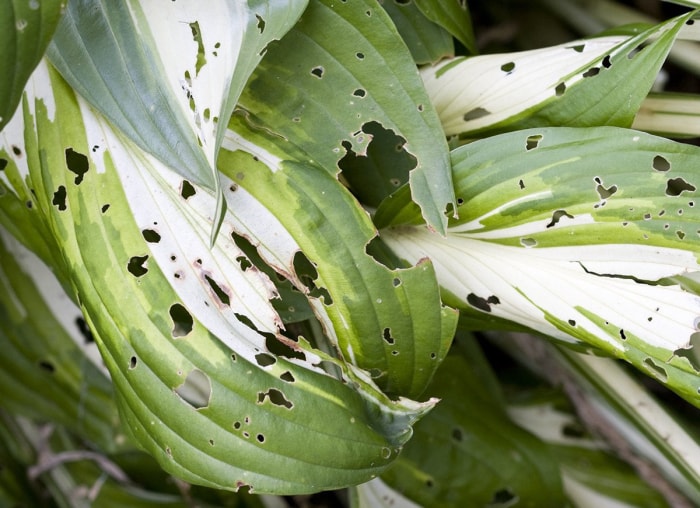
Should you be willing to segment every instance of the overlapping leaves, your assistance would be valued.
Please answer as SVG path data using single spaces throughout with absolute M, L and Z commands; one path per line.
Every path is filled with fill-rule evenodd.
M 698 405 L 698 361 L 694 348 L 700 304 L 691 279 L 698 271 L 698 196 L 700 153 L 697 148 L 629 130 L 606 127 L 586 129 L 556 128 L 523 131 L 497 136 L 468 145 L 453 152 L 453 168 L 461 218 L 452 222 L 445 239 L 416 226 L 383 230 L 383 238 L 400 255 L 411 261 L 428 256 L 433 261 L 447 301 L 478 317 L 476 326 L 504 319 L 565 341 L 594 346 L 629 361 Z M 419 220 L 416 209 L 403 215 Z

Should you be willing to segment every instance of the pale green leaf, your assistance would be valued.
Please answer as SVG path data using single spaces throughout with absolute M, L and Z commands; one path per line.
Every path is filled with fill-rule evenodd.
M 446 134 L 467 137 L 480 137 L 493 133 L 539 126 L 579 126 L 614 125 L 628 128 L 647 94 L 679 31 L 689 18 L 689 14 L 651 28 L 633 37 L 608 36 L 576 41 L 552 47 L 521 52 L 453 59 L 421 71 L 428 93 L 440 116 Z
M 30 75 L 43 56 L 48 45 L 65 6 L 65 0 L 3 0 L 0 4 L 0 67 L 0 131 L 8 123 L 20 101 L 22 92 Z
M 454 56 L 454 45 L 451 34 L 427 17 L 414 2 L 402 2 L 388 1 L 381 4 L 385 11 L 389 14 L 399 33 L 411 52 L 416 64 L 433 64 L 444 58 Z
M 134 439 L 170 473 L 192 483 L 233 490 L 246 486 L 255 492 L 304 493 L 362 483 L 379 474 L 394 458 L 411 433 L 411 424 L 435 403 L 387 399 L 363 372 L 314 350 L 303 339 L 285 335 L 282 322 L 269 301 L 277 296 L 269 278 L 244 262 L 245 255 L 233 242 L 236 219 L 229 211 L 223 223 L 219 242 L 210 250 L 208 240 L 215 194 L 187 181 L 144 152 L 71 91 L 52 67 L 40 66 L 36 79 L 49 79 L 38 88 L 30 81 L 22 116 L 15 117 L 10 132 L 25 132 L 20 156 L 12 160 L 39 198 L 40 212 L 55 237 L 60 239 L 61 253 L 76 298 L 94 335 L 115 387 L 122 420 Z M 248 223 L 249 227 L 284 231 L 274 222 Z M 332 361 L 344 379 L 338 379 L 323 370 Z M 284 238 L 271 252 L 293 248 Z M 11 147 L 3 146 L 5 154 L 15 154 Z
M 477 53 L 476 43 L 471 21 L 471 17 L 466 0 L 415 0 L 416 4 L 426 17 L 444 28 L 458 40 L 465 48 L 471 54 Z
M 420 207 L 427 223 L 442 233 L 446 224 L 445 211 L 453 201 L 447 147 L 438 119 L 421 82 L 413 59 L 387 14 L 373 1 L 342 2 L 313 0 L 299 23 L 288 33 L 280 44 L 271 45 L 241 97 L 240 104 L 249 114 L 249 121 L 275 137 L 288 140 L 306 154 L 302 162 L 311 161 L 335 176 L 345 155 L 365 157 L 374 135 L 369 132 L 374 128 L 397 139 L 391 147 L 411 155 L 411 164 L 394 174 L 379 175 L 381 196 L 385 197 L 406 182 L 410 182 L 411 197 Z
M 692 347 L 700 315 L 700 298 L 668 278 L 698 272 L 698 198 L 700 149 L 630 130 L 606 127 L 586 129 L 556 128 L 522 131 L 468 144 L 453 153 L 453 170 L 459 203 L 459 220 L 453 221 L 444 239 L 421 226 L 384 229 L 382 237 L 398 255 L 412 262 L 427 257 L 433 261 L 446 301 L 488 321 L 502 318 L 564 341 L 594 346 L 625 359 L 698 405 L 699 363 Z M 416 210 L 411 215 L 419 222 Z

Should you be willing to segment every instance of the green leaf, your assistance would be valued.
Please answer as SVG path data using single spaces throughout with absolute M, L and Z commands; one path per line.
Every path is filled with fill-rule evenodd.
M 4 0 L 0 4 L 0 62 L 3 62 L 0 74 L 0 131 L 9 122 L 21 99 L 21 94 L 30 75 L 43 56 L 65 7 L 65 0 L 30 1 Z
M 431 264 L 420 262 L 408 269 L 391 269 L 375 260 L 368 251 L 377 233 L 368 216 L 351 195 L 336 179 L 321 168 L 289 161 L 275 163 L 265 150 L 250 144 L 239 145 L 232 136 L 224 145 L 219 161 L 220 170 L 233 181 L 234 198 L 243 200 L 243 192 L 249 193 L 279 221 L 298 247 L 287 251 L 285 258 L 273 259 L 269 254 L 262 257 L 281 273 L 286 273 L 299 289 L 313 297 L 312 307 L 323 322 L 333 344 L 337 345 L 344 360 L 372 373 L 377 384 L 387 393 L 415 398 L 422 394 L 448 348 L 456 325 L 456 313 L 441 306 L 439 290 Z M 272 245 L 281 236 L 277 229 L 256 228 L 250 234 L 254 244 Z M 235 211 L 241 218 L 251 213 L 251 220 L 241 220 L 250 224 L 254 214 L 241 200 Z M 307 275 L 300 274 L 300 261 L 307 265 Z M 243 152 L 242 145 L 254 155 Z
M 91 357 L 83 352 L 91 346 L 91 337 L 80 312 L 70 300 L 46 266 L 0 228 L 0 342 L 3 352 L 0 358 L 0 384 L 3 394 L 0 406 L 12 412 L 42 420 L 49 420 L 69 427 L 86 439 L 107 451 L 124 444 L 125 437 L 119 423 L 111 386 L 105 374 L 99 370 L 100 358 L 93 344 Z
M 253 1 L 246 4 L 229 0 L 211 1 L 206 10 L 197 10 L 182 2 L 159 3 L 121 0 L 117 2 L 78 0 L 71 2 L 55 36 L 49 52 L 52 62 L 74 89 L 141 148 L 187 179 L 206 188 L 219 191 L 215 162 L 223 132 L 219 125 L 225 125 L 245 83 L 258 62 L 267 43 L 285 33 L 304 9 L 307 0 L 269 4 Z M 221 197 L 216 203 L 217 218 L 212 233 L 212 241 L 220 225 L 225 203 Z
M 558 463 L 551 454 L 546 444 L 516 425 L 509 418 L 500 399 L 483 386 L 482 375 L 489 381 L 493 375 L 474 339 L 467 336 L 459 339 L 461 353 L 449 355 L 438 372 L 430 389 L 442 399 L 435 409 L 415 426 L 415 434 L 395 463 L 380 477 L 393 489 L 423 506 L 439 507 L 458 506 L 509 506 L 516 503 L 525 506 L 563 506 L 564 502 Z
M 497 136 L 467 145 L 453 152 L 454 179 L 459 201 L 459 220 L 452 221 L 445 239 L 420 226 L 391 228 L 382 231 L 382 238 L 400 256 L 412 262 L 427 257 L 432 260 L 447 302 L 476 317 L 505 319 L 569 343 L 587 344 L 624 359 L 665 384 L 696 405 L 700 403 L 698 393 L 700 364 L 694 351 L 700 306 L 700 298 L 669 278 L 679 275 L 691 276 L 699 271 L 698 197 L 700 149 L 631 130 L 605 127 L 585 129 L 555 128 L 530 130 Z M 405 211 L 419 223 L 418 211 Z
M 602 125 L 629 127 L 648 92 L 678 33 L 693 14 L 689 13 L 651 28 L 633 37 L 608 36 L 576 41 L 552 47 L 521 52 L 454 59 L 422 70 L 425 86 L 439 115 L 446 134 L 464 137 L 481 137 L 495 133 L 540 126 L 563 126 L 582 127 Z
M 454 45 L 451 35 L 442 27 L 432 21 L 421 11 L 416 3 L 388 1 L 381 4 L 385 11 L 389 14 L 399 33 L 411 52 L 416 63 L 421 64 L 435 63 L 444 58 L 454 56 Z
M 246 255 L 234 244 L 233 233 L 243 235 L 232 212 L 227 212 L 219 242 L 210 250 L 208 240 L 215 194 L 189 182 L 140 149 L 79 98 L 53 69 L 42 66 L 36 76 L 48 79 L 38 96 L 33 81 L 28 87 L 22 115 L 9 126 L 11 132 L 25 132 L 19 147 L 27 166 L 16 164 L 38 196 L 45 222 L 59 242 L 72 290 L 90 327 L 115 386 L 122 421 L 136 442 L 153 456 L 166 471 L 189 482 L 232 491 L 245 487 L 256 492 L 301 493 L 342 487 L 367 481 L 381 472 L 394 459 L 411 433 L 411 424 L 435 403 L 387 399 L 362 372 L 312 349 L 306 341 L 285 335 L 281 320 L 270 302 L 277 295 L 269 278 L 241 261 Z M 247 226 L 273 231 L 278 225 L 258 219 Z M 323 370 L 332 361 L 342 380 Z M 270 253 L 296 247 L 281 241 Z M 11 147 L 3 147 L 5 154 L 14 153 Z
M 474 54 L 478 52 L 472 26 L 471 17 L 466 1 L 458 0 L 415 0 L 416 4 L 426 17 L 444 28 L 461 43 L 469 53 Z
M 632 466 L 616 456 L 615 451 L 610 449 L 605 442 L 599 439 L 593 439 L 582 431 L 582 424 L 575 416 L 561 408 L 556 393 L 548 399 L 539 394 L 536 400 L 527 400 L 527 393 L 519 393 L 520 400 L 516 404 L 509 406 L 509 413 L 516 422 L 549 444 L 553 454 L 559 463 L 566 496 L 576 506 L 603 506 L 668 507 L 669 505 L 660 493 L 647 483 Z
M 276 137 L 288 140 L 306 155 L 301 162 L 311 161 L 334 175 L 339 172 L 339 164 L 345 155 L 364 157 L 373 142 L 372 128 L 397 138 L 392 147 L 411 155 L 412 163 L 397 173 L 371 177 L 382 180 L 380 196 L 386 197 L 403 183 L 410 182 L 411 197 L 421 208 L 425 221 L 442 233 L 446 224 L 445 211 L 453 201 L 447 146 L 436 114 L 429 101 L 411 56 L 388 15 L 372 1 L 342 2 L 313 0 L 301 20 L 285 37 L 281 44 L 272 45 L 241 96 L 240 104 L 249 114 L 249 121 Z

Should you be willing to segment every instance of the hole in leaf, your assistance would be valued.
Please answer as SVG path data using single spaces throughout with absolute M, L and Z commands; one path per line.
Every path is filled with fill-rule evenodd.
M 293 409 L 293 403 L 287 399 L 281 391 L 274 388 L 270 388 L 267 392 L 258 392 L 258 404 L 264 403 L 265 399 L 269 400 L 272 404 L 283 407 L 287 409 Z
M 82 317 L 77 317 L 75 321 L 77 327 L 82 336 L 85 344 L 94 343 L 95 339 L 84 318 Z
M 321 66 L 316 66 L 318 67 L 314 67 L 311 71 L 311 74 L 320 79 L 323 77 L 324 72 L 324 68 Z
M 365 97 L 366 93 L 367 92 L 363 89 L 356 89 L 355 91 L 354 89 L 353 95 L 357 97 Z
M 526 142 L 526 150 L 529 151 L 538 148 L 539 144 L 543 138 L 543 135 L 539 134 L 535 134 L 537 135 L 531 135 L 527 137 Z
M 260 33 L 262 34 L 264 31 L 266 23 L 262 17 L 260 15 L 256 14 L 257 23 L 257 27 Z
M 174 338 L 184 337 L 192 331 L 193 327 L 193 319 L 190 313 L 186 310 L 184 306 L 178 303 L 174 303 L 169 309 L 169 313 L 173 323 L 173 328 L 171 333 Z
M 467 297 L 467 301 L 470 305 L 486 312 L 491 312 L 491 305 L 500 304 L 500 300 L 496 296 L 492 295 L 487 298 L 480 297 L 473 293 L 470 293 Z
M 665 193 L 669 196 L 679 196 L 682 192 L 687 191 L 691 192 L 696 190 L 696 187 L 679 177 L 679 178 L 670 179 L 667 181 L 667 185 Z
M 145 240 L 150 243 L 158 243 L 161 239 L 161 237 L 159 233 L 154 230 L 150 229 L 144 229 L 143 231 L 142 229 L 142 234 Z
M 564 210 L 557 210 L 553 213 L 552 217 L 551 222 L 546 225 L 546 228 L 550 228 L 558 224 L 561 219 L 565 217 L 571 219 L 575 218 Z
M 59 211 L 65 211 L 67 208 L 66 203 L 66 199 L 67 195 L 65 186 L 61 185 L 54 193 L 52 201 L 53 205 L 57 206 Z
M 563 82 L 558 84 L 555 88 L 555 95 L 558 97 L 563 96 L 566 90 L 566 84 Z
M 601 69 L 597 67 L 593 67 L 583 73 L 582 76 L 583 78 L 587 78 L 595 76 L 599 74 L 600 70 Z
M 293 375 L 290 371 L 286 371 L 280 375 L 280 379 L 283 381 L 290 383 L 294 383 L 295 379 Z
M 41 368 L 45 371 L 49 373 L 54 373 L 56 369 L 55 368 L 54 364 L 46 360 L 42 360 L 38 362 L 39 367 Z
M 515 63 L 513 62 L 509 62 L 504 64 L 503 64 L 500 69 L 505 72 L 509 73 L 510 72 L 515 68 Z
M 576 325 L 576 321 L 572 319 L 570 319 L 569 318 L 568 323 L 570 326 L 575 327 Z
M 606 55 L 603 59 L 602 62 L 602 66 L 607 69 L 611 67 L 612 65 L 611 59 L 610 55 Z
M 492 505 L 503 505 L 515 502 L 517 500 L 517 496 L 508 489 L 504 488 L 499 490 L 495 492 L 493 497 L 490 503 Z
M 226 306 L 230 306 L 230 297 L 227 291 L 224 289 L 211 278 L 207 275 L 203 276 L 209 285 L 217 299 L 221 304 Z
M 395 343 L 395 339 L 391 336 L 391 332 L 390 328 L 386 327 L 388 328 L 384 328 L 383 333 L 383 339 L 389 344 L 393 344 Z
M 186 180 L 183 180 L 181 185 L 180 192 L 181 197 L 186 200 L 196 194 L 196 190 L 190 182 Z
M 206 63 L 206 58 L 204 46 L 202 36 L 201 30 L 197 21 L 189 23 L 190 28 L 193 39 L 197 44 L 198 48 L 195 67 L 195 75 L 198 75 L 201 69 Z
M 663 382 L 667 381 L 667 374 L 666 370 L 662 367 L 656 364 L 652 358 L 646 358 L 643 363 L 659 380 Z
M 572 49 L 575 51 L 579 53 L 581 53 L 583 52 L 585 48 L 585 44 L 580 44 L 571 47 L 568 49 Z
M 12 145 L 11 148 L 14 155 L 18 157 L 22 156 L 22 151 L 18 146 L 14 145 Z
M 462 430 L 458 428 L 454 428 L 452 432 L 452 437 L 455 441 L 460 442 L 463 440 L 463 434 Z
M 360 60 L 363 60 L 365 57 L 365 55 L 361 52 L 357 52 L 355 56 Z
M 76 175 L 74 182 L 77 186 L 81 183 L 85 174 L 89 169 L 89 162 L 87 156 L 81 153 L 74 151 L 72 147 L 65 150 L 65 158 L 67 169 Z
M 597 183 L 596 190 L 601 200 L 604 200 L 609 198 L 618 191 L 617 185 L 613 185 L 607 188 L 604 187 L 602 181 L 599 177 L 595 177 L 594 180 Z
M 148 254 L 144 256 L 135 256 L 131 257 L 127 265 L 127 269 L 130 273 L 136 277 L 140 277 L 146 274 L 148 270 L 145 265 L 149 257 Z
M 259 366 L 264 367 L 272 365 L 276 363 L 276 358 L 270 354 L 264 353 L 260 353 L 255 356 L 255 359 Z
M 106 204 L 102 206 L 101 211 L 103 213 L 104 213 L 110 208 L 110 204 Z
M 491 114 L 489 111 L 481 107 L 477 107 L 464 114 L 463 119 L 465 121 L 470 121 L 485 117 Z
M 620 337 L 622 340 L 626 340 L 627 338 L 626 334 L 625 333 L 624 329 L 620 329 L 619 332 Z
M 521 245 L 522 245 L 527 248 L 535 247 L 537 245 L 537 241 L 535 239 L 531 238 L 521 238 L 520 241 Z
M 136 368 L 138 362 L 137 361 L 137 357 L 135 356 L 131 356 L 129 363 L 129 369 L 132 370 L 135 368 Z
M 313 263 L 300 251 L 296 251 L 293 262 L 295 271 L 301 282 L 305 285 L 308 290 L 310 295 L 315 298 L 321 299 L 325 305 L 332 305 L 333 302 L 331 296 L 325 288 L 316 286 L 315 281 L 318 277 L 318 273 Z
M 665 172 L 670 170 L 671 166 L 670 162 L 664 157 L 660 155 L 656 155 L 653 160 L 652 165 L 653 169 L 660 171 Z
M 186 403 L 196 409 L 206 408 L 209 404 L 212 391 L 211 382 L 207 374 L 198 369 L 194 369 L 188 373 L 183 383 L 175 389 L 175 393 Z
M 409 174 L 417 165 L 417 159 L 405 149 L 406 139 L 396 134 L 393 130 L 384 128 L 379 122 L 371 121 L 363 124 L 360 131 L 354 134 L 358 141 L 365 134 L 370 140 L 366 147 L 365 153 L 359 154 L 352 150 L 352 143 L 346 139 L 342 144 L 346 151 L 345 155 L 337 162 L 348 185 L 362 202 L 370 206 L 378 206 L 381 201 L 395 191 L 397 187 L 407 182 Z
M 257 434 L 256 436 L 256 440 L 260 443 L 264 443 L 265 441 L 265 436 L 262 434 Z
M 0 158 L 0 171 L 5 170 L 8 164 L 8 160 L 4 159 L 5 158 Z
M 562 425 L 562 434 L 567 437 L 580 439 L 586 436 L 586 430 L 584 426 L 579 422 L 570 422 Z

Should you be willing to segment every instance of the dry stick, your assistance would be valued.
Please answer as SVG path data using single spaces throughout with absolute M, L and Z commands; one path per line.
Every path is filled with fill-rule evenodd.
M 692 503 L 681 493 L 647 460 L 637 454 L 623 434 L 607 422 L 605 415 L 590 402 L 572 374 L 564 368 L 548 350 L 542 339 L 528 334 L 520 333 L 508 333 L 508 339 L 515 343 L 520 353 L 526 356 L 535 364 L 540 366 L 538 372 L 548 381 L 552 384 L 561 386 L 572 402 L 581 421 L 595 434 L 601 437 L 611 448 L 621 458 L 632 466 L 643 480 L 660 493 L 673 508 L 693 508 Z

